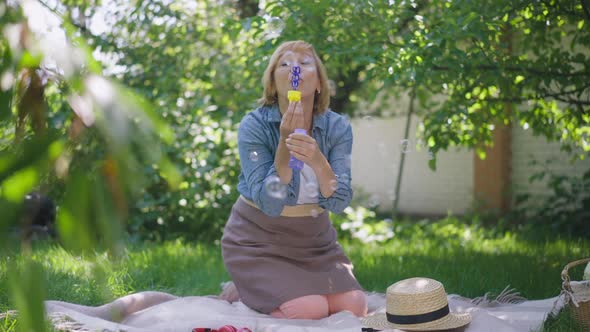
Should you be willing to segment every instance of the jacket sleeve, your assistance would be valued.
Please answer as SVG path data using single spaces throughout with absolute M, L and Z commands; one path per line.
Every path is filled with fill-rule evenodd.
M 274 150 L 269 145 L 269 141 L 265 134 L 264 122 L 251 114 L 247 114 L 242 121 L 238 130 L 238 147 L 240 158 L 241 170 L 243 174 L 253 202 L 266 214 L 270 216 L 279 216 L 285 205 L 294 205 L 298 197 L 299 172 L 293 171 L 293 177 L 290 183 L 286 185 L 281 183 L 276 169 L 274 163 Z
M 330 133 L 328 140 L 330 147 L 327 156 L 328 161 L 336 177 L 336 188 L 332 195 L 328 197 L 324 197 L 320 191 L 319 198 L 319 205 L 322 207 L 335 213 L 341 213 L 351 202 L 353 195 L 353 191 L 351 187 L 351 157 L 353 137 L 350 123 L 341 118 L 332 128 L 334 134 Z

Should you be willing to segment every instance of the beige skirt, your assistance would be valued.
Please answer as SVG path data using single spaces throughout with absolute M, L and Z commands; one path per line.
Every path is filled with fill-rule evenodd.
M 239 198 L 233 206 L 230 216 L 226 224 L 221 242 L 224 264 L 236 286 L 242 302 L 251 308 L 263 313 L 270 313 L 284 302 L 307 295 L 330 294 L 362 289 L 352 272 L 352 265 L 337 241 L 337 235 L 326 210 L 317 216 L 295 217 L 270 217 L 257 208 L 247 204 L 243 199 Z

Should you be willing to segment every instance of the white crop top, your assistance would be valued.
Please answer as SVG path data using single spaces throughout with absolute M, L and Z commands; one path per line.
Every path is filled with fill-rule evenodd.
M 319 186 L 316 175 L 312 168 L 305 163 L 303 168 L 300 172 L 300 179 L 299 194 L 297 204 L 316 204 L 320 201 L 318 199 L 319 191 Z

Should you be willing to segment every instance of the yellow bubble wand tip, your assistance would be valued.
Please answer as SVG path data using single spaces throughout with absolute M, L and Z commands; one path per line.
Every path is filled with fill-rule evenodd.
M 291 102 L 296 102 L 301 100 L 301 91 L 293 90 L 289 90 L 288 93 L 288 100 Z

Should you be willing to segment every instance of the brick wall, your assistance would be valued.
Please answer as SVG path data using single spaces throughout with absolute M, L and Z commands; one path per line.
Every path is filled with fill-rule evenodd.
M 530 183 L 529 178 L 534 174 L 543 170 L 548 170 L 557 174 L 581 176 L 586 171 L 590 168 L 590 159 L 572 162 L 568 154 L 560 151 L 559 142 L 547 142 L 545 138 L 532 135 L 532 130 L 526 130 L 521 127 L 514 127 L 512 133 L 512 155 L 513 153 L 511 184 L 514 195 L 521 193 L 528 192 L 539 198 L 547 195 L 550 193 L 547 188 L 546 181 Z M 536 164 L 531 164 L 532 161 L 536 161 Z

